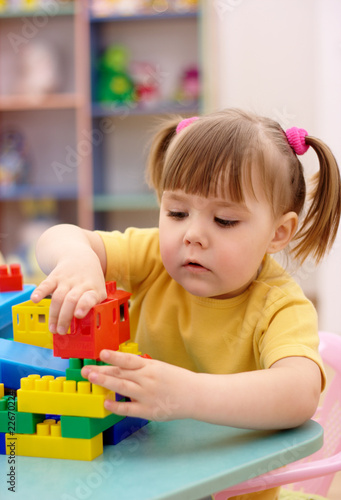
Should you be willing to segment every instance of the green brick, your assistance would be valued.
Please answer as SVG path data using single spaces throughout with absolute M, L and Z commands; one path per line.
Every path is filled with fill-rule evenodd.
M 95 418 L 71 416 L 61 416 L 61 431 L 62 437 L 71 438 L 89 439 L 109 428 L 113 425 L 125 418 L 126 417 L 112 414 L 104 418 Z
M 81 381 L 85 381 L 88 380 L 81 376 L 81 370 L 83 366 L 90 365 L 102 365 L 106 364 L 100 361 L 90 359 L 70 358 L 69 361 L 69 368 L 66 369 L 66 379 L 69 380 L 74 380 L 78 382 Z
M 6 396 L 0 400 L 0 432 L 13 432 L 20 434 L 34 434 L 36 431 L 36 425 L 41 422 L 45 419 L 45 415 L 22 412 L 17 412 L 17 400 L 15 397 L 15 405 L 13 410 L 13 403 L 12 405 L 13 398 L 9 396 Z

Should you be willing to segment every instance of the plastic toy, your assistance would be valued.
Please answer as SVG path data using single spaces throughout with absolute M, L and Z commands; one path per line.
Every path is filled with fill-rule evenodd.
M 170 0 L 172 7 L 175 11 L 182 12 L 193 11 L 197 10 L 198 6 L 198 0 Z
M 17 92 L 22 94 L 34 96 L 43 96 L 60 90 L 61 86 L 61 75 L 62 73 L 56 48 L 51 44 L 37 40 L 31 40 L 28 44 L 21 48 L 19 54 L 19 68 L 17 82 Z
M 17 130 L 5 130 L 0 135 L 0 188 L 5 187 L 7 188 L 19 184 L 24 184 L 27 180 L 30 163 L 28 157 L 27 148 L 23 134 Z
M 131 71 L 131 75 L 134 82 L 137 102 L 147 105 L 151 105 L 156 103 L 160 98 L 160 86 L 158 80 L 158 75 L 157 68 L 153 64 L 146 62 L 133 62 L 130 67 Z
M 16 433 L 31 434 L 35 433 L 37 424 L 41 422 L 45 419 L 44 415 L 22 412 L 17 412 L 17 399 L 10 396 L 3 396 L 0 400 L 0 432 L 6 433 L 11 431 Z
M 113 45 L 105 50 L 99 62 L 98 100 L 101 102 L 111 102 L 121 104 L 132 102 L 136 99 L 133 80 L 128 72 L 129 56 L 127 48 L 120 45 Z
M 11 310 L 12 306 L 20 303 L 28 299 L 35 288 L 35 285 L 28 285 L 24 284 L 23 289 L 18 291 L 4 292 L 0 292 L 0 338 L 13 338 L 12 317 L 12 312 Z
M 5 435 L 6 443 L 6 454 L 10 455 L 12 449 L 16 455 L 36 457 L 57 458 L 76 460 L 92 460 L 103 453 L 103 439 L 101 433 L 90 439 L 64 438 L 61 437 L 61 428 L 60 423 L 52 419 L 49 419 L 37 424 L 36 429 L 36 433 L 32 435 L 28 434 L 16 434 L 13 436 L 8 433 Z
M 23 291 L 23 277 L 21 272 L 21 268 L 19 264 L 11 264 L 8 269 L 8 265 L 0 265 L 0 292 L 4 292 Z
M 53 334 L 49 331 L 48 326 L 49 310 L 51 299 L 43 299 L 40 303 L 36 304 L 30 300 L 12 307 L 13 325 L 13 337 L 15 341 L 28 344 L 53 349 Z
M 181 76 L 180 82 L 179 89 L 176 95 L 177 100 L 181 102 L 190 102 L 197 101 L 200 96 L 200 89 L 199 72 L 198 67 L 194 66 L 192 67 L 186 68 Z
M 113 426 L 125 418 L 124 416 L 119 416 L 112 413 L 106 417 L 102 418 L 81 417 L 75 416 L 66 416 L 64 415 L 60 417 L 62 437 L 69 437 L 87 439 L 91 438 Z
M 113 350 L 119 350 L 119 345 L 130 339 L 130 331 L 128 305 L 128 300 L 131 294 L 122 290 L 117 290 L 115 282 L 107 282 L 107 299 L 93 308 L 84 319 L 79 319 L 73 318 L 70 329 L 70 333 L 65 335 L 54 335 L 53 340 L 54 356 L 58 356 L 64 358 L 86 358 L 95 360 L 99 358 L 100 351 L 105 348 Z
M 86 364 L 104 364 L 96 359 L 103 347 L 142 356 L 138 344 L 130 341 L 128 301 L 131 294 L 117 289 L 115 281 L 107 284 L 107 299 L 93 308 L 83 320 L 73 320 L 70 333 L 64 336 L 54 335 L 48 331 L 49 299 L 45 299 L 38 305 L 30 301 L 13 306 L 14 341 L 0 339 L 0 454 L 11 454 L 14 446 L 16 455 L 82 460 L 92 460 L 102 453 L 104 444 L 116 444 L 141 428 L 149 422 L 145 419 L 125 417 L 113 414 L 104 408 L 104 400 L 109 397 L 121 400 L 125 398 L 99 386 L 90 383 L 81 376 L 81 368 Z M 73 357 L 68 361 L 54 355 L 53 350 L 31 344 L 37 341 L 40 334 L 43 340 L 52 335 L 55 351 L 60 349 L 59 354 L 69 358 L 70 352 L 76 352 L 77 357 Z M 4 387 L 17 390 L 17 397 L 4 395 Z M 26 343 L 16 342 L 20 335 Z M 59 344 L 59 339 L 63 339 L 64 344 Z M 5 292 L 11 295 L 15 292 Z
M 53 351 L 45 348 L 16 342 L 11 340 L 0 338 L 0 383 L 3 383 L 6 388 L 15 390 L 20 388 L 20 379 L 31 374 L 39 374 L 40 376 L 53 375 L 54 377 L 65 376 L 65 371 L 68 366 L 68 361 L 53 356 Z
M 119 15 L 124 16 L 135 15 L 142 12 L 149 6 L 150 2 L 149 0 L 92 0 L 92 11 L 94 16 L 103 17 L 111 15 Z
M 113 393 L 101 387 L 86 381 L 77 382 L 72 380 L 68 380 L 64 377 L 42 376 L 32 374 L 25 378 L 21 378 L 21 388 L 17 391 L 18 405 L 18 411 L 61 415 L 80 416 L 98 418 L 103 418 L 111 414 L 104 407 L 104 400 L 108 397 L 116 397 Z
M 144 426 L 148 424 L 148 420 L 132 417 L 125 417 L 113 426 L 103 432 L 103 445 L 115 445 L 128 437 L 140 429 Z

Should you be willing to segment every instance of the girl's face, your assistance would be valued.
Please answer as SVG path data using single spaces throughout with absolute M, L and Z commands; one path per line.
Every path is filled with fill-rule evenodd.
M 160 247 L 162 260 L 169 275 L 190 293 L 197 296 L 221 299 L 233 297 L 242 293 L 257 276 L 265 254 L 269 252 L 278 227 L 268 202 L 262 197 L 245 196 L 245 203 L 234 203 L 225 198 L 205 197 L 186 193 L 180 189 L 175 191 L 165 191 L 162 196 L 160 212 Z

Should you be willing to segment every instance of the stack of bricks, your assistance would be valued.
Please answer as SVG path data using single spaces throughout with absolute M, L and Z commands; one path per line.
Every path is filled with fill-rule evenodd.
M 147 424 L 148 420 L 115 415 L 104 408 L 104 400 L 108 398 L 123 399 L 121 396 L 99 386 L 90 383 L 81 376 L 81 368 L 86 364 L 100 364 L 99 353 L 104 347 L 140 355 L 137 344 L 130 341 L 128 302 L 130 294 L 116 289 L 116 284 L 110 281 L 107 285 L 107 299 L 92 309 L 84 320 L 73 320 L 70 331 L 66 336 L 52 335 L 48 330 L 49 299 L 45 299 L 39 304 L 28 301 L 13 306 L 13 340 L 0 339 L 0 343 L 12 342 L 9 348 L 12 352 L 16 347 L 23 348 L 22 343 L 35 352 L 52 354 L 52 347 L 55 360 L 68 365 L 63 374 L 59 366 L 50 374 L 46 374 L 47 367 L 35 367 L 19 366 L 24 375 L 20 380 L 20 387 L 14 387 L 18 382 L 10 373 L 17 369 L 15 361 L 3 358 L 0 350 L 0 414 L 0 453 L 9 455 L 14 451 L 18 455 L 77 460 L 92 460 L 103 453 L 103 445 L 112 445 L 118 443 Z M 29 367 L 35 370 L 28 374 Z M 1 370 L 3 364 L 7 370 Z

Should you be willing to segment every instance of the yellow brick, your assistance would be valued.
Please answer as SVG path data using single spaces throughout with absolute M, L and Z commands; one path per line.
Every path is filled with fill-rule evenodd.
M 42 423 L 37 424 L 37 432 L 31 435 L 25 434 L 15 434 L 12 436 L 6 433 L 6 454 L 10 455 L 52 458 L 90 461 L 103 453 L 103 438 L 101 433 L 90 439 L 62 438 L 60 435 L 60 424 L 49 418 Z
M 18 403 L 18 411 L 24 412 L 63 415 L 102 418 L 104 418 L 112 413 L 104 408 L 104 402 L 107 397 L 115 398 L 115 394 L 108 390 L 88 382 L 78 382 L 78 388 L 75 381 L 71 380 L 65 380 L 65 377 L 59 377 L 55 379 L 51 376 L 45 376 L 40 378 L 37 374 L 26 378 L 21 378 L 21 388 L 17 391 Z
M 44 299 L 36 305 L 31 300 L 16 305 L 12 307 L 13 327 L 13 337 L 15 341 L 47 348 L 53 349 L 53 334 L 48 330 L 49 310 L 51 299 Z
M 119 345 L 119 351 L 121 352 L 130 353 L 138 355 L 139 355 L 143 354 L 139 351 L 137 343 L 131 341 L 127 341 Z

